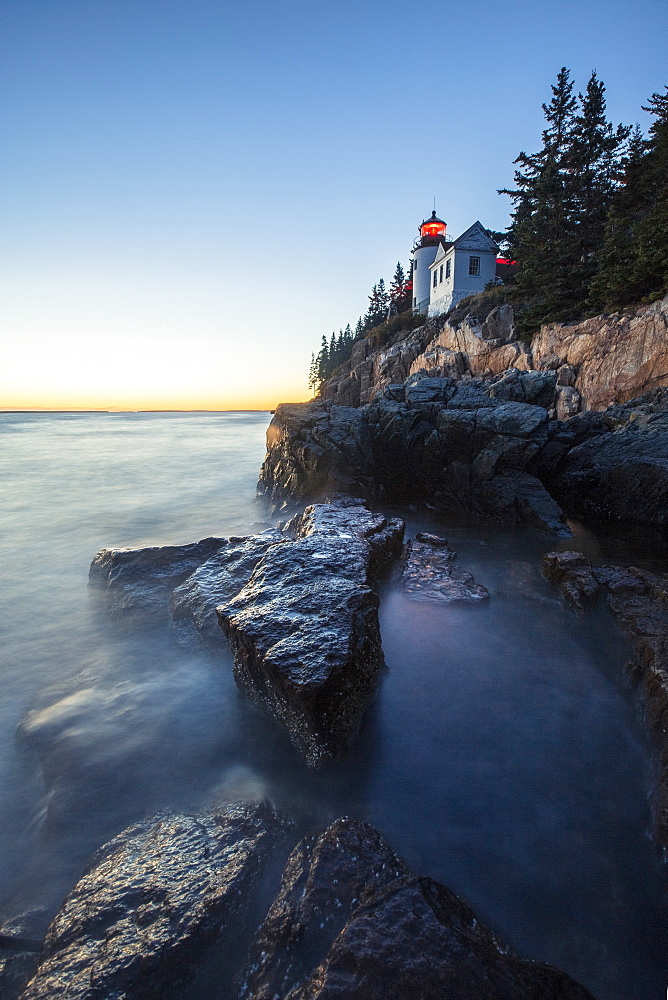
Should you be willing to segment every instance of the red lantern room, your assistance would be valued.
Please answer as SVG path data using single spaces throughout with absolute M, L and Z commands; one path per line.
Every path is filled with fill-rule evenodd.
M 438 246 L 438 245 L 446 242 L 446 223 L 437 217 L 434 210 L 431 216 L 428 220 L 422 222 L 418 229 L 420 237 L 416 242 L 414 246 L 414 250 L 420 247 Z
M 433 238 L 444 237 L 446 232 L 446 223 L 435 216 L 437 215 L 434 210 L 429 220 L 425 221 L 420 225 L 419 229 L 421 237 L 431 237 Z

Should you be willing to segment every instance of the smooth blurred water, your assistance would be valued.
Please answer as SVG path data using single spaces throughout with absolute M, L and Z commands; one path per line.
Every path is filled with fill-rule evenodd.
M 416 870 L 442 881 L 470 902 L 482 918 L 527 957 L 549 961 L 569 971 L 602 1000 L 663 1000 L 668 976 L 664 875 L 649 839 L 652 760 L 634 691 L 623 670 L 630 650 L 604 608 L 582 618 L 566 610 L 540 575 L 539 557 L 555 540 L 532 532 L 473 528 L 452 524 L 428 511 L 401 510 L 412 535 L 417 529 L 444 532 L 458 551 L 458 562 L 491 591 L 485 607 L 440 606 L 412 600 L 388 580 L 382 588 L 381 624 L 388 669 L 351 756 L 316 773 L 307 770 L 271 722 L 247 705 L 233 685 L 230 655 L 222 641 L 219 655 L 178 647 L 164 621 L 109 618 L 87 587 L 88 565 L 99 547 L 174 542 L 261 530 L 272 518 L 254 495 L 269 415 L 265 413 L 198 414 L 0 414 L 2 656 L 0 663 L 0 918 L 33 906 L 53 912 L 95 849 L 130 822 L 162 808 L 195 809 L 227 799 L 269 796 L 298 820 L 295 836 L 347 813 L 375 824 Z M 600 557 L 617 543 L 580 530 L 572 544 Z M 619 558 L 632 557 L 627 538 L 617 545 Z

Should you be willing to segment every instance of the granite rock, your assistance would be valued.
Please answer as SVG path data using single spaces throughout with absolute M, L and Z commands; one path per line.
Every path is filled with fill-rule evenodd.
M 403 589 L 414 598 L 448 604 L 454 602 L 467 602 L 476 603 L 489 598 L 489 593 L 482 585 L 476 584 L 471 574 L 456 566 L 454 562 L 456 554 L 445 539 L 438 536 L 423 533 L 417 535 L 415 540 L 406 542 L 401 579 Z
M 22 993 L 23 1000 L 175 1000 L 197 973 L 199 964 L 208 949 L 224 940 L 232 949 L 252 891 L 284 827 L 271 806 L 233 805 L 212 814 L 195 816 L 168 816 L 140 823 L 120 834 L 99 851 L 54 918 L 47 933 L 37 973 Z
M 287 526 L 295 538 L 286 544 L 272 545 L 257 565 L 249 581 L 235 597 L 218 607 L 218 618 L 235 654 L 234 679 L 247 696 L 285 727 L 292 742 L 311 766 L 345 752 L 375 691 L 383 662 L 378 616 L 378 599 L 371 586 L 379 569 L 399 553 L 403 536 L 403 521 L 388 521 L 357 502 L 346 500 L 308 508 Z
M 127 609 L 163 606 L 167 595 L 197 568 L 227 544 L 227 538 L 209 537 L 196 542 L 182 545 L 152 546 L 137 548 L 103 548 L 95 556 L 89 569 L 89 582 L 107 595 L 112 608 Z

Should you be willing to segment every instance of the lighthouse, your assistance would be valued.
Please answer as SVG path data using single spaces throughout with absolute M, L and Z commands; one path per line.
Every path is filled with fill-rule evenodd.
M 413 312 L 426 314 L 428 310 L 430 301 L 430 283 L 431 279 L 430 266 L 433 262 L 440 246 L 444 246 L 448 239 L 446 235 L 446 223 L 437 217 L 434 210 L 429 219 L 421 223 L 418 229 L 420 235 L 413 248 Z

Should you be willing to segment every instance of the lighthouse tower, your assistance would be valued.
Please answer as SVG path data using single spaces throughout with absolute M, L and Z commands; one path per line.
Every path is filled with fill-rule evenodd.
M 420 236 L 413 246 L 413 312 L 427 314 L 430 300 L 430 285 L 431 275 L 429 267 L 433 262 L 440 245 L 445 244 L 447 240 L 446 233 L 446 223 L 437 217 L 434 210 L 428 220 L 422 222 L 418 228 Z

